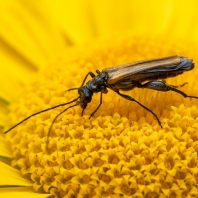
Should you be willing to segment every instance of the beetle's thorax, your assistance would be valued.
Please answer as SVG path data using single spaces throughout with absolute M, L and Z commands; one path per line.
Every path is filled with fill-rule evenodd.
M 106 83 L 108 79 L 107 74 L 105 73 L 100 73 L 92 79 L 87 82 L 85 86 L 90 90 L 93 92 L 101 92 L 101 91 L 105 93 L 107 92 L 103 90 L 105 89 L 106 91 Z
M 91 102 L 93 94 L 94 93 L 100 92 L 107 93 L 106 84 L 108 78 L 106 73 L 102 73 L 98 71 L 96 72 L 99 74 L 92 79 L 87 82 L 85 86 L 81 86 L 78 90 L 78 92 L 80 96 L 80 100 L 79 100 L 81 108 L 84 109 L 86 108 L 87 104 Z

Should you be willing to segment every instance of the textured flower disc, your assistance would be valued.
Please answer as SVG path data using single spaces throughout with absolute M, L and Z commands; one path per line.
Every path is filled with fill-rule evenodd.
M 164 128 L 160 127 L 152 114 L 134 103 L 123 99 L 110 90 L 103 98 L 102 106 L 90 120 L 89 115 L 93 112 L 99 103 L 100 94 L 94 94 L 92 101 L 88 106 L 82 118 L 80 106 L 73 107 L 57 118 L 52 128 L 49 139 L 48 149 L 46 150 L 47 135 L 51 124 L 56 115 L 69 106 L 60 107 L 32 117 L 8 134 L 7 138 L 11 143 L 14 158 L 12 165 L 20 169 L 24 176 L 29 176 L 34 183 L 34 191 L 44 191 L 59 197 L 148 197 L 197 197 L 198 171 L 197 157 L 198 147 L 198 100 L 194 99 L 184 98 L 179 94 L 170 92 L 165 93 L 138 88 L 124 93 L 132 96 L 141 103 L 154 111 L 160 119 Z M 35 82 L 25 88 L 16 104 L 12 104 L 10 117 L 11 125 L 36 112 L 58 104 L 70 101 L 79 95 L 76 90 L 66 92 L 67 89 L 80 86 L 86 74 L 90 71 L 101 70 L 106 67 L 117 65 L 139 60 L 175 55 L 185 56 L 194 59 L 195 66 L 198 61 L 197 51 L 198 45 L 183 42 L 179 43 L 169 43 L 154 39 L 128 38 L 113 42 L 109 40 L 95 42 L 92 46 L 84 46 L 80 48 L 75 48 L 62 54 L 56 63 L 48 66 L 37 78 Z M 186 82 L 189 83 L 179 89 L 190 95 L 198 95 L 197 85 L 198 71 L 198 65 L 195 69 L 175 78 L 167 79 L 167 84 L 180 85 Z

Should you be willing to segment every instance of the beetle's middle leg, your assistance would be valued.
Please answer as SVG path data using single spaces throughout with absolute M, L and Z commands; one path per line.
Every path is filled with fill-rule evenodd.
M 162 125 L 157 115 L 150 109 L 139 102 L 132 97 L 128 95 L 123 94 L 118 91 L 115 92 L 120 95 L 122 97 L 128 100 L 133 101 L 137 103 L 142 107 L 154 115 L 158 122 L 158 123 L 161 127 L 162 129 Z
M 99 93 L 101 93 L 100 96 L 100 102 L 96 109 L 92 112 L 89 118 L 89 119 L 94 116 L 94 115 L 100 107 L 102 104 L 102 91 Z
M 190 96 L 185 93 L 184 92 L 179 90 L 179 89 L 176 88 L 179 86 L 168 85 L 163 81 L 150 81 L 144 84 L 138 84 L 138 86 L 136 87 L 142 88 L 146 88 L 155 90 L 160 91 L 166 92 L 167 91 L 172 91 L 176 92 L 180 94 L 184 97 L 194 98 L 198 99 L 198 97 L 196 96 Z M 180 85 L 180 87 L 185 85 L 187 83 L 183 83 L 185 84 Z

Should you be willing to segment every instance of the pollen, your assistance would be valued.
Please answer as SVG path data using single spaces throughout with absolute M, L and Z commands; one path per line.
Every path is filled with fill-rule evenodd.
M 133 97 L 157 114 L 162 123 L 163 128 L 161 128 L 153 115 L 134 102 L 127 101 L 109 89 L 108 94 L 103 94 L 103 103 L 92 119 L 88 118 L 100 103 L 100 94 L 94 94 L 82 117 L 80 105 L 70 108 L 59 116 L 53 125 L 48 138 L 49 128 L 57 115 L 72 104 L 56 108 L 32 117 L 7 134 L 7 138 L 10 143 L 13 154 L 12 165 L 21 170 L 22 175 L 31 179 L 34 183 L 34 191 L 50 193 L 56 197 L 74 197 L 93 198 L 108 197 L 116 198 L 123 197 L 163 197 L 198 197 L 198 175 L 198 100 L 185 98 L 177 93 L 169 92 L 159 92 L 152 90 L 136 88 L 123 93 Z M 96 68 L 101 71 L 105 68 L 140 60 L 170 56 L 175 54 L 193 59 L 195 66 L 193 70 L 173 78 L 166 79 L 167 84 L 177 86 L 188 83 L 184 86 L 178 88 L 187 94 L 198 96 L 198 89 L 196 85 L 198 76 L 198 67 L 197 46 L 193 44 L 183 43 L 183 45 L 176 43 L 169 43 L 158 40 L 125 37 L 114 42 L 106 41 L 97 41 L 92 45 L 74 48 L 62 53 L 56 61 L 38 75 L 34 82 L 24 88 L 17 102 L 10 107 L 10 122 L 11 126 L 34 113 L 62 103 L 68 102 L 78 97 L 78 90 L 67 91 L 68 89 L 80 87 L 88 71 L 95 73 Z M 186 46 L 191 46 L 190 51 L 186 50 Z

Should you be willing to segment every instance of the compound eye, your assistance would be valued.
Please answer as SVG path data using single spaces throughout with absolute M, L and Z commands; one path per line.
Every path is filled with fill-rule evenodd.
M 93 92 L 84 86 L 85 87 L 80 87 L 78 90 L 78 92 L 80 96 L 80 100 L 82 104 L 82 107 L 84 103 L 85 104 L 87 105 L 87 103 L 91 102 L 92 97 L 93 93 Z
M 84 97 L 84 102 L 87 103 L 91 102 L 91 98 L 90 95 L 88 95 Z
M 81 101 L 80 105 L 82 109 L 85 109 L 87 107 L 87 103 L 85 101 Z

